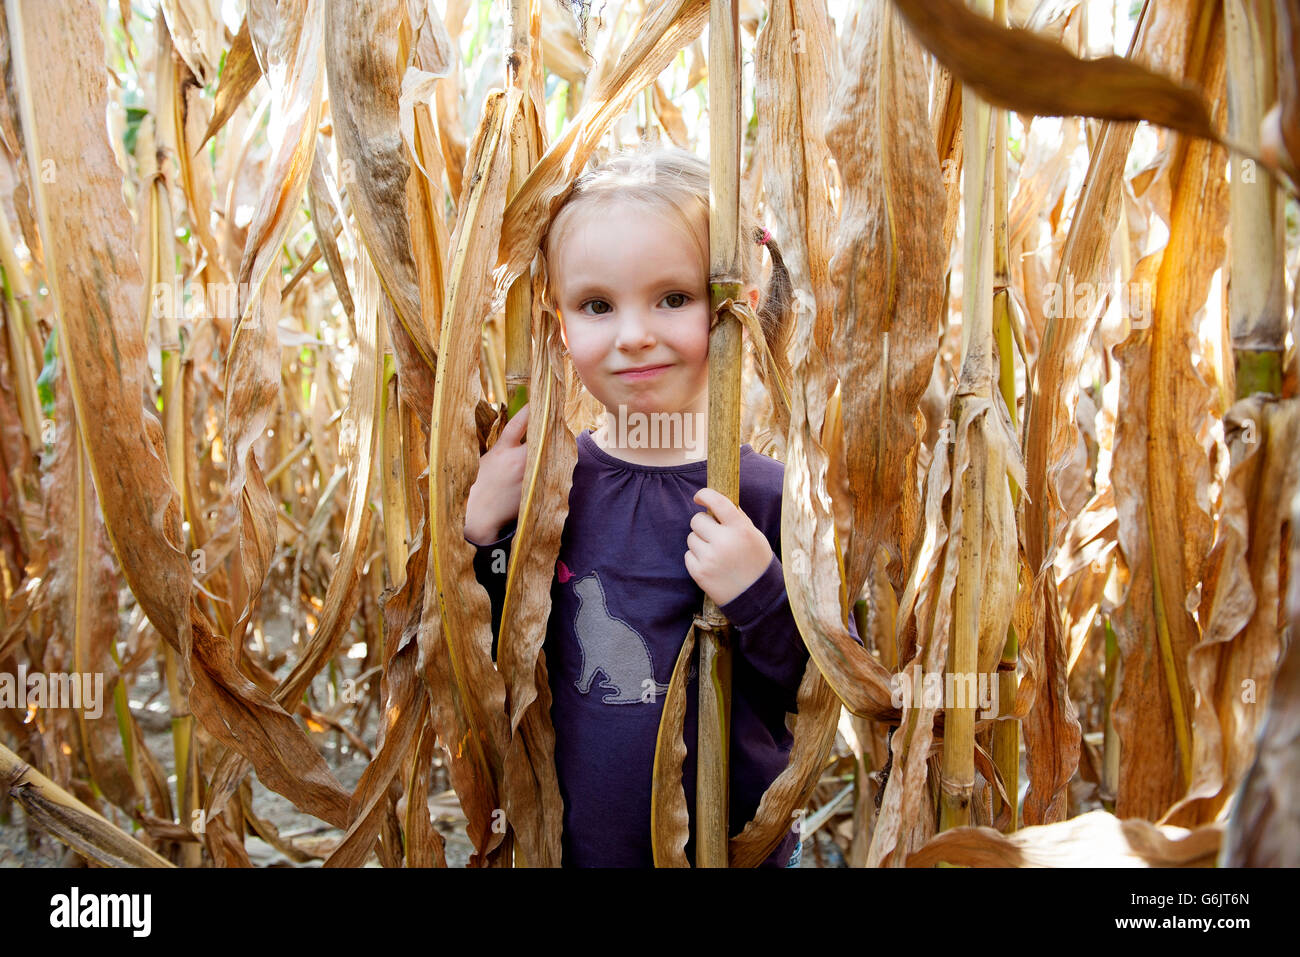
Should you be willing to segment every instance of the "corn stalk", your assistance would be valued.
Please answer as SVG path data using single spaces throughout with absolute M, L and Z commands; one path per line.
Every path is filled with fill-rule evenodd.
M 991 106 L 969 86 L 961 92 L 966 147 L 963 168 L 964 247 L 963 251 L 962 368 L 951 417 L 960 424 L 967 419 L 969 406 L 988 405 L 992 397 L 994 212 L 992 204 L 994 152 L 1006 145 L 993 142 Z M 959 424 L 956 437 L 958 462 L 965 444 L 969 463 L 961 476 L 960 506 L 954 501 L 949 533 L 958 538 L 958 563 L 946 672 L 958 681 L 977 672 L 983 575 L 985 494 L 989 471 L 989 454 L 983 430 L 978 425 L 964 430 Z M 941 782 L 940 831 L 970 823 L 970 805 L 974 780 L 974 707 L 958 708 L 949 700 L 945 709 Z M 993 0 L 975 0 L 974 8 L 987 17 L 993 10 Z
M 147 311 L 158 301 L 150 292 L 175 289 L 174 222 L 170 191 L 175 169 L 174 158 L 177 154 L 174 118 L 177 113 L 176 69 L 173 65 L 173 46 L 163 18 L 159 17 L 155 24 L 158 41 L 155 65 L 157 147 L 154 173 L 146 178 L 150 215 L 148 278 L 145 299 Z M 161 356 L 163 428 L 170 476 L 180 495 L 182 514 L 187 514 L 184 451 L 186 436 L 178 317 L 184 309 L 183 297 L 164 296 L 161 301 L 171 306 L 157 310 Z M 193 735 L 195 723 L 179 679 L 179 667 L 173 648 L 163 645 L 164 669 L 172 715 L 173 748 L 176 759 L 176 803 L 180 824 L 188 826 L 193 811 L 201 804 Z M 199 866 L 201 848 L 195 843 L 186 842 L 180 847 L 184 866 Z M 147 335 L 150 313 L 146 311 L 144 322 Z
M 528 400 L 531 351 L 531 323 L 533 311 L 532 281 L 530 275 L 522 274 L 511 284 L 506 300 L 505 322 L 506 338 L 504 384 L 505 394 L 497 397 L 507 401 L 507 416 L 512 417 Z M 526 97 L 520 114 L 510 133 L 512 163 L 507 195 L 508 200 L 516 194 L 541 155 L 543 145 L 540 141 L 541 129 L 535 116 L 534 99 Z M 526 89 L 533 79 L 532 70 L 521 74 L 521 66 L 532 66 L 530 24 L 539 17 L 538 0 L 510 0 L 511 54 L 507 62 L 507 83 Z
M 1237 399 L 1244 399 L 1256 393 L 1280 396 L 1286 332 L 1285 285 L 1285 222 L 1282 192 L 1275 180 L 1257 169 L 1254 160 L 1234 157 L 1230 182 L 1230 249 L 1229 310 Z M 1276 21 L 1270 0 L 1225 0 L 1229 137 L 1250 147 L 1257 147 L 1264 113 L 1277 96 Z
M 739 194 L 741 129 L 739 8 L 737 0 L 712 0 L 710 6 L 709 103 L 711 157 L 710 250 L 710 308 L 713 318 L 709 338 L 709 411 L 707 483 L 735 502 L 739 502 L 740 390 L 742 327 L 733 305 L 741 299 Z M 697 619 L 699 712 L 697 761 L 695 858 L 697 867 L 728 867 L 729 754 L 732 652 L 728 625 L 715 602 L 706 594 L 702 616 Z
M 992 214 L 995 218 L 993 244 L 993 327 L 997 345 L 999 365 L 998 388 L 1009 414 L 1013 431 L 1017 431 L 1017 404 L 1015 358 L 1016 339 L 1013 328 L 1008 240 L 1008 110 L 994 109 Z M 992 734 L 992 757 L 1009 798 L 1006 832 L 1017 830 L 1018 821 L 1018 790 L 1020 739 L 1019 719 L 1011 717 L 996 722 Z M 997 664 L 998 703 L 1013 703 L 1016 697 L 1018 642 L 1013 623 L 1007 630 L 1006 641 Z M 994 0 L 994 21 L 1005 26 L 1007 17 L 1006 0 Z M 995 821 L 1004 803 L 996 792 L 991 796 Z M 1012 480 L 1012 508 L 1019 500 L 1019 491 Z

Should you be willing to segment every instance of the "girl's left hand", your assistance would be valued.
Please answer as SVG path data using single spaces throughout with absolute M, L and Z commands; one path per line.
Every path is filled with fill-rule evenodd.
M 688 551 L 685 555 L 686 569 L 698 585 L 717 605 L 722 606 L 739 596 L 758 580 L 770 563 L 773 553 L 766 537 L 740 508 L 717 490 L 703 486 L 694 497 L 694 501 L 710 510 L 699 512 L 691 520 L 692 531 L 687 538 Z

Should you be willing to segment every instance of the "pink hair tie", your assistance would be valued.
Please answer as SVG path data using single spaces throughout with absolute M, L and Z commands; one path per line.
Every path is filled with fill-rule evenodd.
M 770 233 L 768 229 L 764 227 L 762 235 L 759 241 L 759 245 L 760 244 L 766 245 L 770 238 Z

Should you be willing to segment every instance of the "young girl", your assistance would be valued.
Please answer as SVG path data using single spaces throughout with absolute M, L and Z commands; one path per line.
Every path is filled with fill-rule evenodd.
M 564 804 L 563 866 L 652 866 L 650 819 L 652 767 L 664 693 L 686 634 L 707 593 L 730 620 L 733 638 L 729 824 L 733 837 L 752 818 L 765 789 L 786 766 L 793 738 L 786 726 L 809 657 L 787 601 L 779 555 L 783 465 L 744 444 L 740 453 L 740 507 L 706 485 L 709 301 L 708 165 L 687 151 L 662 147 L 617 157 L 578 178 L 541 242 L 546 282 L 545 304 L 559 319 L 564 348 L 583 386 L 607 410 L 602 428 L 580 432 L 544 650 L 551 691 L 556 768 Z M 476 575 L 491 597 L 496 632 L 506 584 L 492 553 L 510 546 L 520 505 L 528 411 L 525 405 L 482 459 L 467 502 L 466 538 L 477 546 Z M 786 376 L 785 345 L 791 316 L 789 279 L 774 241 L 759 227 L 751 227 L 755 244 L 746 248 L 746 276 L 756 276 L 764 244 L 773 258 L 772 278 L 758 314 L 778 375 Z M 698 678 L 693 668 L 688 686 L 683 779 L 691 823 L 687 860 L 693 858 Z M 761 866 L 797 865 L 798 836 L 793 828 Z M 745 283 L 751 306 L 757 307 L 758 288 Z M 642 436 L 658 436 L 658 447 L 642 448 Z

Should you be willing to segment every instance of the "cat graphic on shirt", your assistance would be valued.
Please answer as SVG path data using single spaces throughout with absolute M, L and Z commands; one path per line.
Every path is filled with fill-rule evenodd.
M 655 680 L 653 658 L 644 636 L 625 621 L 610 614 L 603 586 L 596 571 L 578 579 L 561 560 L 558 564 L 558 576 L 562 585 L 571 582 L 580 602 L 572 627 L 582 654 L 581 673 L 575 685 L 581 693 L 588 694 L 597 672 L 603 676 L 599 686 L 607 690 L 600 700 L 607 704 L 633 704 L 652 703 L 669 688 Z

